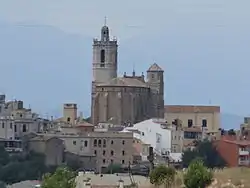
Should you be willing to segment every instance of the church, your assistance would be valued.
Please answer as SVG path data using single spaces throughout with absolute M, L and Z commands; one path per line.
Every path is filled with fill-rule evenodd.
M 122 77 L 118 77 L 117 73 L 118 61 L 118 44 L 116 39 L 111 39 L 108 26 L 105 24 L 101 29 L 101 36 L 100 40 L 96 39 L 93 40 L 93 57 L 92 68 L 93 74 L 91 100 L 91 118 L 93 126 L 99 124 L 97 123 L 111 122 L 118 125 L 124 125 L 133 124 L 151 118 L 164 118 L 164 71 L 155 63 L 148 68 L 146 77 L 143 75 L 135 75 L 134 70 L 132 75 L 126 75 L 126 72 Z

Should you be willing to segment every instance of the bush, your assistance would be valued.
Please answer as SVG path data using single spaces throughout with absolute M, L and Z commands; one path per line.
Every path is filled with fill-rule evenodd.
M 166 187 L 170 187 L 173 183 L 175 178 L 176 172 L 174 168 L 165 166 L 163 165 L 159 165 L 151 171 L 149 176 L 150 178 L 150 183 L 154 184 L 155 186 L 159 186 L 164 184 Z
M 204 188 L 212 182 L 213 175 L 211 171 L 205 167 L 202 160 L 198 159 L 199 160 L 194 160 L 189 166 L 186 173 L 184 175 L 184 183 L 186 188 Z

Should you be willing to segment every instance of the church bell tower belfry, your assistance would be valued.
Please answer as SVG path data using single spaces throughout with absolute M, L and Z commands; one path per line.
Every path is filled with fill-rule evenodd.
M 112 79 L 117 77 L 117 52 L 118 46 L 117 41 L 116 39 L 110 40 L 109 30 L 105 20 L 105 24 L 101 29 L 101 38 L 100 40 L 96 39 L 93 40 L 93 62 L 92 66 L 93 70 L 93 81 L 98 83 L 99 82 L 107 82 Z
M 99 123 L 95 121 L 95 117 L 97 116 L 96 111 L 95 103 L 97 95 L 96 90 L 96 84 L 109 82 L 112 79 L 117 77 L 117 68 L 118 50 L 118 46 L 117 41 L 115 38 L 111 40 L 110 37 L 109 29 L 106 23 L 106 17 L 105 19 L 105 23 L 103 27 L 101 29 L 101 36 L 100 40 L 97 39 L 93 39 L 93 57 L 92 68 L 93 76 L 92 83 L 91 104 L 91 115 L 92 123 L 94 124 Z

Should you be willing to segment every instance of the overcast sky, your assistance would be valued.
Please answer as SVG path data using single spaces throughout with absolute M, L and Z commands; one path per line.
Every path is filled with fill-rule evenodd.
M 246 0 L 234 1 L 236 0 L 157 0 L 153 1 L 137 0 L 128 0 L 124 1 L 110 0 L 23 0 L 0 0 L 0 20 L 11 22 L 26 22 L 38 24 L 52 25 L 60 28 L 65 31 L 87 35 L 95 35 L 104 21 L 104 17 L 107 16 L 109 24 L 114 32 L 122 39 L 141 33 L 144 29 L 151 30 L 160 30 L 174 24 L 180 25 L 187 24 L 191 26 L 199 24 L 213 24 L 218 27 L 230 27 L 233 25 L 237 28 L 237 24 L 248 23 L 250 14 L 249 11 L 250 1 Z
M 157 0 L 153 1 L 131 0 L 122 1 L 116 0 L 14 0 L 0 0 L 0 23 L 5 23 L 25 25 L 49 25 L 58 28 L 67 33 L 79 34 L 85 37 L 97 37 L 100 33 L 100 28 L 104 23 L 104 17 L 107 16 L 107 22 L 111 29 L 111 33 L 119 38 L 120 43 L 135 39 L 140 35 L 150 36 L 152 42 L 155 36 L 159 36 L 164 38 L 164 32 L 168 30 L 173 30 L 167 34 L 173 35 L 172 45 L 175 44 L 180 47 L 180 52 L 174 54 L 174 49 L 168 57 L 174 61 L 172 62 L 159 62 L 167 70 L 170 64 L 179 66 L 172 75 L 178 76 L 178 69 L 193 66 L 197 67 L 197 71 L 202 64 L 204 70 L 211 70 L 211 82 L 206 85 L 206 87 L 212 87 L 216 81 L 218 90 L 223 84 L 227 84 L 227 87 L 220 89 L 218 93 L 214 92 L 208 93 L 217 104 L 221 104 L 229 112 L 241 114 L 249 114 L 249 108 L 250 102 L 247 100 L 250 94 L 250 90 L 248 86 L 250 85 L 249 72 L 250 27 L 249 23 L 250 17 L 250 0 Z M 196 101 L 197 96 L 193 96 L 175 98 L 175 93 L 170 94 L 170 90 L 166 86 L 170 101 L 179 101 L 189 103 Z M 163 48 L 159 54 L 161 61 L 165 58 L 166 53 Z M 208 45 L 211 45 L 214 49 L 211 58 L 209 53 Z M 142 51 L 139 56 L 149 55 L 147 51 Z M 161 46 L 168 45 L 167 36 Z M 183 87 L 185 80 L 180 80 L 180 87 Z M 192 44 L 192 37 L 197 41 Z M 156 49 L 154 57 L 158 56 Z M 151 56 L 148 61 L 154 61 Z M 171 76 L 168 72 L 165 77 Z M 175 37 L 175 31 L 179 32 Z M 202 40 L 199 44 L 199 36 Z M 225 93 L 229 98 L 225 98 Z M 187 64 L 186 59 L 190 60 Z M 232 82 L 233 87 L 229 86 Z M 209 101 L 208 97 L 204 100 Z M 216 54 L 217 48 L 220 48 Z M 138 64 L 137 68 L 141 69 Z M 231 93 L 234 88 L 235 91 Z

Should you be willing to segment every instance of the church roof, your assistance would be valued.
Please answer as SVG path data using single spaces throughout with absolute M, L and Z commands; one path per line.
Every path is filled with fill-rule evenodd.
M 136 78 L 116 77 L 118 78 L 115 78 L 106 83 L 102 83 L 97 85 L 98 86 L 120 86 L 137 87 L 148 87 L 147 84 L 141 81 Z
M 156 63 L 154 63 L 154 64 L 150 66 L 150 68 L 146 71 L 150 72 L 148 71 L 163 71 L 163 69 Z

